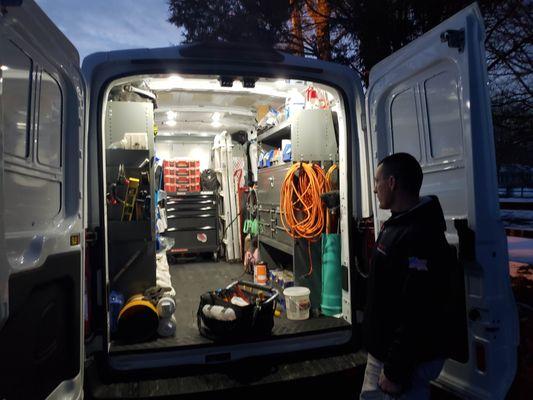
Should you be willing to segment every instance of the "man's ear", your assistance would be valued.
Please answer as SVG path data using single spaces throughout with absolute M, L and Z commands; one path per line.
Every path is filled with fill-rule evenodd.
M 388 185 L 390 190 L 393 191 L 395 190 L 397 186 L 397 182 L 395 177 L 392 175 L 391 174 L 388 178 Z

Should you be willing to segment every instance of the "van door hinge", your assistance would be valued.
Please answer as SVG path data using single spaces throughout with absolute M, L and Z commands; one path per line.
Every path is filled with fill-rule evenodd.
M 441 37 L 441 42 L 448 42 L 448 47 L 453 48 L 457 48 L 460 53 L 463 52 L 465 44 L 465 33 L 464 29 L 459 30 L 447 30 L 441 34 L 440 39 Z
M 22 0 L 0 0 L 0 16 L 2 16 L 6 15 L 8 11 L 6 7 L 18 7 L 22 5 Z

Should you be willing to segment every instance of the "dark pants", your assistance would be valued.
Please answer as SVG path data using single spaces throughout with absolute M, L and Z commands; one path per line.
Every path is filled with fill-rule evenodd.
M 410 389 L 398 396 L 391 396 L 381 391 L 378 385 L 380 375 L 383 369 L 383 363 L 372 356 L 368 354 L 367 362 L 363 384 L 360 395 L 360 400 L 387 400 L 392 399 L 411 400 L 428 400 L 430 397 L 430 382 L 438 377 L 443 368 L 444 362 L 443 358 L 420 364 L 414 371 Z

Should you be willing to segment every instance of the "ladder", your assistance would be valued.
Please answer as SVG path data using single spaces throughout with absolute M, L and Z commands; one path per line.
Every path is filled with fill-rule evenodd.
M 238 210 L 236 197 L 238 193 L 235 183 L 234 176 L 233 157 L 232 150 L 233 146 L 231 136 L 225 132 L 215 136 L 213 149 L 214 155 L 214 169 L 221 186 L 221 189 L 219 194 L 222 199 L 222 214 L 218 215 L 222 219 L 225 233 L 222 240 L 226 250 L 226 261 L 241 260 L 240 226 L 240 219 L 238 215 Z
M 121 219 L 123 221 L 131 221 L 133 214 L 135 210 L 136 202 L 139 186 L 140 181 L 136 178 L 128 178 L 128 184 L 126 194 L 124 201 L 123 209 Z

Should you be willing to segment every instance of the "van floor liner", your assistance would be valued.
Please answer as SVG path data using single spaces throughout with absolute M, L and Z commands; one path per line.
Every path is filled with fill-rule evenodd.
M 169 338 L 161 338 L 148 342 L 133 344 L 126 344 L 112 343 L 110 351 L 113 353 L 128 352 L 140 350 L 150 350 L 173 347 L 207 345 L 212 344 L 212 341 L 201 336 L 198 331 L 196 316 L 200 295 L 210 290 L 224 287 L 236 280 L 253 280 L 253 276 L 244 273 L 242 263 L 230 263 L 222 262 L 196 262 L 170 265 L 170 271 L 173 285 L 176 291 L 176 310 L 175 315 L 177 326 L 175 337 Z M 275 318 L 275 325 L 273 331 L 273 337 L 307 333 L 318 331 L 347 327 L 351 325 L 343 319 L 323 316 L 302 321 L 292 321 L 287 319 L 284 313 L 279 318 Z

